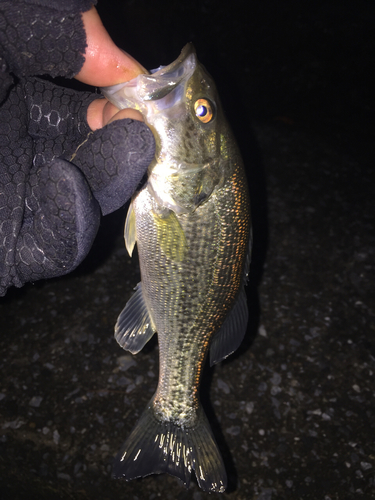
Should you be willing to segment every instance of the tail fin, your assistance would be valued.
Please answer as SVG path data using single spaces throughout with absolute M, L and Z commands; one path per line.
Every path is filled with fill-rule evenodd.
M 207 419 L 202 408 L 198 409 L 198 421 L 196 427 L 184 428 L 169 421 L 161 421 L 156 418 L 151 403 L 145 411 L 129 436 L 115 460 L 113 471 L 113 477 L 129 480 L 152 474 L 167 473 L 179 477 L 188 488 L 192 470 L 194 470 L 200 487 L 206 491 L 224 492 L 227 481 L 224 465 Z

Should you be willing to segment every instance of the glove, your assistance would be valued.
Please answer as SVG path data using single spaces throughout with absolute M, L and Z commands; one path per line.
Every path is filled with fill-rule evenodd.
M 84 55 L 86 47 L 86 37 L 81 14 L 90 9 L 92 5 L 98 3 L 94 0 L 32 0 L 0 0 L 0 103 L 5 98 L 7 90 L 14 79 L 13 76 L 22 77 L 33 75 L 49 75 L 53 77 L 60 76 L 71 78 L 79 72 L 85 60 Z
M 43 80 L 29 78 L 15 88 L 0 110 L 0 294 L 4 295 L 9 285 L 22 286 L 25 282 L 62 275 L 71 271 L 82 261 L 91 247 L 99 226 L 100 210 L 105 215 L 121 207 L 130 197 L 137 187 L 154 155 L 154 139 L 150 130 L 141 122 L 126 119 L 112 122 L 104 128 L 91 132 L 85 120 L 87 108 L 96 95 L 61 88 Z M 66 161 L 74 155 L 73 163 Z
M 9 68 L 19 76 L 19 82 L 10 88 L 0 110 L 0 295 L 4 295 L 10 286 L 22 286 L 25 282 L 62 275 L 74 269 L 88 253 L 98 229 L 101 211 L 104 215 L 121 207 L 136 189 L 153 157 L 155 145 L 152 133 L 143 123 L 131 120 L 118 120 L 92 133 L 86 121 L 87 107 L 98 95 L 59 87 L 48 81 L 26 76 L 31 71 L 22 64 L 9 63 L 10 43 L 4 45 L 4 5 L 9 4 L 11 9 L 20 2 L 1 2 L 0 7 L 0 61 L 5 61 L 0 67 L 4 78 L 0 78 L 4 96 L 13 76 Z M 64 57 L 69 61 L 69 50 L 75 54 L 80 53 L 76 46 L 83 37 L 61 36 L 58 42 L 64 39 L 65 48 Z M 56 50 L 51 50 L 52 63 L 45 56 L 43 64 L 55 68 Z M 40 0 L 33 11 L 38 9 L 44 16 L 48 8 L 42 7 Z M 82 64 L 78 59 L 73 63 L 74 73 L 78 72 Z M 66 74 L 68 65 L 61 63 L 62 73 Z M 46 72 L 43 65 L 37 67 L 40 72 Z M 44 38 L 45 31 L 39 30 Z M 71 46 L 67 43 L 74 38 Z M 72 34 L 78 29 L 75 25 Z

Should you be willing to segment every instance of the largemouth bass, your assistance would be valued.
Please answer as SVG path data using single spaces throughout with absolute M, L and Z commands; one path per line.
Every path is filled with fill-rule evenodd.
M 125 243 L 130 255 L 137 242 L 141 274 L 141 281 L 119 317 L 115 329 L 115 336 L 120 346 L 134 354 L 140 351 L 153 334 L 157 331 L 160 351 L 159 383 L 156 392 L 119 453 L 114 466 L 114 475 L 128 480 L 149 474 L 167 472 L 181 479 L 188 488 L 193 469 L 199 485 L 203 490 L 223 492 L 226 486 L 226 474 L 223 461 L 199 399 L 199 386 L 204 363 L 209 349 L 211 365 L 220 361 L 236 350 L 245 335 L 248 314 L 244 288 L 249 268 L 250 213 L 248 192 L 240 153 L 224 116 L 214 82 L 198 60 L 192 44 L 187 44 L 176 61 L 149 74 L 142 74 L 130 82 L 104 89 L 103 94 L 118 107 L 139 109 L 156 138 L 156 156 L 149 168 L 147 183 L 132 199 L 125 226 Z

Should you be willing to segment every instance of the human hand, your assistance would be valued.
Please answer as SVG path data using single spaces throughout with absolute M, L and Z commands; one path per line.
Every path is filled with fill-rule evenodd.
M 9 69 L 21 79 L 12 89 L 0 109 L 0 240 L 0 295 L 4 294 L 10 285 L 20 286 L 26 282 L 65 274 L 75 268 L 88 253 L 98 228 L 100 213 L 109 213 L 123 205 L 135 190 L 153 156 L 154 140 L 150 131 L 142 122 L 134 120 L 136 112 L 124 110 L 120 112 L 104 99 L 98 99 L 99 95 L 62 88 L 49 82 L 27 76 L 38 70 L 45 74 L 45 68 L 22 61 L 8 62 L 12 50 L 0 39 L 0 49 L 5 46 L 5 61 Z M 98 17 L 96 11 L 91 10 L 82 14 L 87 37 L 86 59 L 85 64 L 73 61 L 73 70 L 82 81 L 95 85 L 111 85 L 130 78 L 142 72 L 143 68 L 116 47 L 103 28 L 98 29 Z M 71 76 L 69 66 L 64 60 L 59 66 L 54 59 L 58 47 L 52 50 L 47 65 L 53 77 L 59 74 Z M 0 23 L 7 14 L 0 5 Z M 74 26 L 72 38 L 79 27 Z M 72 14 L 70 22 L 78 17 Z M 47 9 L 38 7 L 45 14 Z M 24 0 L 28 6 L 32 0 Z M 13 49 L 18 44 L 13 40 Z M 37 62 L 38 51 L 34 56 Z
M 103 25 L 96 9 L 93 7 L 88 11 L 83 13 L 82 17 L 87 39 L 87 45 L 85 53 L 85 62 L 81 70 L 75 77 L 77 80 L 95 87 L 104 87 L 131 80 L 140 74 L 147 71 L 141 65 L 128 54 L 118 48 L 113 42 Z M 104 126 L 113 120 L 128 118 L 143 121 L 142 115 L 136 110 L 128 109 L 119 111 L 115 106 L 106 99 L 99 99 L 92 102 L 88 108 L 87 122 L 93 131 Z

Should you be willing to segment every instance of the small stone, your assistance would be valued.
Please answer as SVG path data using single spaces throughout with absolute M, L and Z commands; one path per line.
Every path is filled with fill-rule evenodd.
M 88 339 L 88 334 L 84 332 L 81 332 L 76 335 L 76 340 L 81 343 L 86 342 Z
M 267 390 L 267 383 L 265 382 L 261 382 L 258 387 L 258 390 L 261 392 L 263 392 Z
M 74 475 L 76 475 L 82 467 L 82 463 L 81 462 L 77 462 L 74 466 Z
M 60 439 L 60 435 L 58 431 L 59 430 L 54 430 L 53 433 L 53 440 L 56 445 L 59 444 Z
M 263 337 L 267 337 L 267 333 L 265 328 L 264 325 L 260 325 L 258 330 L 258 334 Z
M 360 462 L 361 468 L 364 470 L 368 470 L 372 468 L 372 465 L 370 463 L 366 462 Z
M 95 415 L 98 422 L 103 425 L 104 423 L 104 417 L 101 415 L 97 414 Z
M 271 391 L 270 391 L 272 396 L 275 396 L 281 392 L 281 388 L 275 385 L 271 387 Z
M 223 379 L 218 379 L 217 384 L 219 389 L 222 390 L 225 394 L 229 394 L 230 393 L 230 389 L 227 383 L 222 380 Z
M 232 436 L 236 436 L 240 434 L 241 430 L 240 426 L 233 426 L 226 429 L 226 433 Z
M 117 363 L 121 371 L 127 371 L 130 367 L 135 366 L 137 364 L 133 357 L 129 355 L 124 355 L 117 358 Z
M 319 417 L 322 413 L 320 409 L 316 409 L 310 412 L 314 415 L 319 415 Z
M 40 405 L 43 399 L 43 397 L 39 396 L 35 396 L 29 401 L 29 405 L 33 407 L 38 408 Z
M 63 473 L 58 473 L 57 476 L 60 480 L 61 479 L 65 480 L 70 481 L 71 479 L 70 475 Z
M 320 334 L 320 330 L 322 330 L 318 327 L 313 327 L 309 329 L 310 336 L 314 338 L 319 336 Z
M 253 412 L 254 408 L 254 402 L 248 402 L 247 404 L 246 402 L 245 411 L 249 414 L 251 414 Z
M 280 374 L 276 372 L 274 372 L 272 378 L 270 380 L 272 384 L 272 385 L 277 386 L 280 384 L 282 379 Z
M 3 429 L 11 428 L 12 429 L 17 429 L 19 428 L 27 422 L 23 421 L 18 417 L 13 421 L 5 422 L 2 426 Z
M 122 386 L 120 387 L 129 386 L 130 382 L 132 381 L 128 378 L 124 376 L 121 376 L 117 381 L 117 385 Z

